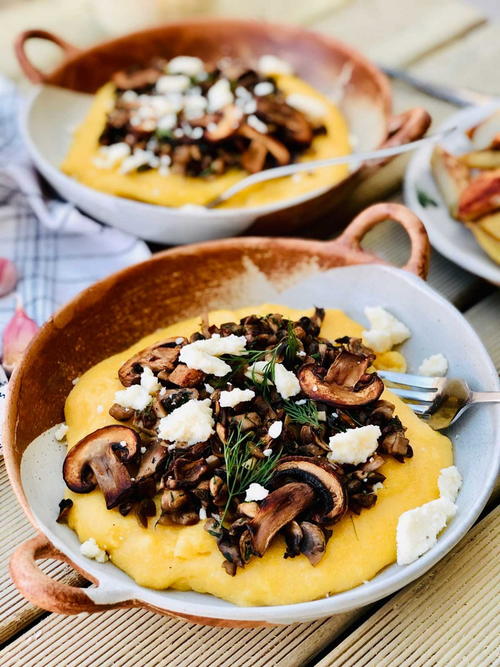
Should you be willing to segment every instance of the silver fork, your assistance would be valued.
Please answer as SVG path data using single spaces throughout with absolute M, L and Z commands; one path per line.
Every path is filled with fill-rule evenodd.
M 473 392 L 464 380 L 435 377 L 430 377 L 386 371 L 378 371 L 377 374 L 387 383 L 390 390 L 405 401 L 414 412 L 424 419 L 435 430 L 440 430 L 446 428 L 452 424 L 472 405 L 482 403 L 500 403 L 500 392 Z

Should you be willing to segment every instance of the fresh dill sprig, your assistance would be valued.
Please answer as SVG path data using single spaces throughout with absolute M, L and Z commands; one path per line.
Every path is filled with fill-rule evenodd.
M 285 413 L 289 416 L 291 420 L 299 424 L 312 426 L 317 428 L 320 426 L 318 412 L 316 404 L 313 400 L 308 400 L 304 403 L 298 404 L 290 400 L 286 400 L 284 403 L 284 407 Z
M 252 459 L 249 450 L 249 442 L 254 434 L 250 432 L 242 433 L 240 423 L 237 428 L 232 430 L 223 448 L 226 471 L 226 482 L 228 494 L 227 500 L 219 522 L 222 526 L 233 499 L 247 490 L 251 483 L 265 485 L 269 480 L 276 464 L 281 455 L 281 451 L 264 459 Z
M 285 359 L 290 363 L 294 363 L 296 360 L 296 355 L 300 348 L 300 343 L 299 339 L 294 330 L 294 323 L 288 320 L 285 352 Z

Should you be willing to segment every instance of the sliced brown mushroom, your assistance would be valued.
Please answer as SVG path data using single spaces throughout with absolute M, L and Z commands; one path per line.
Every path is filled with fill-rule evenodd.
M 223 110 L 221 119 L 216 123 L 209 123 L 205 131 L 204 136 L 207 140 L 215 142 L 223 140 L 235 134 L 241 124 L 242 114 L 240 110 L 234 105 L 229 105 Z
M 309 560 L 313 566 L 317 565 L 324 555 L 326 548 L 326 540 L 325 535 L 321 527 L 316 524 L 307 521 L 303 521 L 300 525 L 303 537 L 300 546 L 300 550 Z
M 57 519 L 56 518 L 57 523 L 66 524 L 68 521 L 69 512 L 74 502 L 70 499 L 62 499 L 59 504 L 59 513 Z
M 312 520 L 324 523 L 332 523 L 340 519 L 346 511 L 346 495 L 339 474 L 339 470 L 333 465 L 321 459 L 312 459 L 308 457 L 290 456 L 280 460 L 276 467 L 271 481 L 273 485 L 291 480 L 308 484 L 314 491 L 318 509 L 312 514 Z
M 301 553 L 300 547 L 303 536 L 302 529 L 297 521 L 292 521 L 284 527 L 283 532 L 287 547 L 285 554 L 285 558 L 293 558 Z
M 149 495 L 154 495 L 156 488 L 156 483 L 163 473 L 169 454 L 167 448 L 160 442 L 155 442 L 147 450 L 142 457 L 138 471 L 136 475 L 136 483 L 140 486 L 141 490 Z
M 263 169 L 266 156 L 268 152 L 276 161 L 278 165 L 284 165 L 289 163 L 291 159 L 290 153 L 284 144 L 268 135 L 262 134 L 247 124 L 243 124 L 238 131 L 240 135 L 251 140 L 250 148 L 242 156 L 241 161 L 244 168 L 252 174 Z M 264 159 L 262 161 L 262 148 L 251 147 L 255 143 L 265 147 Z
M 258 114 L 265 122 L 277 125 L 284 129 L 288 138 L 295 143 L 310 144 L 313 139 L 313 133 L 311 124 L 303 113 L 284 102 L 273 99 L 267 96 L 257 98 L 257 110 Z
M 298 373 L 299 382 L 302 390 L 306 395 L 314 400 L 319 401 L 335 406 L 357 406 L 364 405 L 378 399 L 384 390 L 383 382 L 376 373 L 366 373 L 366 359 L 354 355 L 343 350 L 331 365 L 327 371 L 317 364 L 308 363 L 301 367 Z
M 104 494 L 107 508 L 110 509 L 125 501 L 132 495 L 134 484 L 125 464 L 135 458 L 140 446 L 140 438 L 134 430 L 125 426 L 115 425 L 101 428 L 86 436 L 70 450 L 66 456 L 63 466 L 63 477 L 68 488 L 77 493 L 89 493 L 98 486 Z
M 155 373 L 174 370 L 179 354 L 181 345 L 188 341 L 181 337 L 172 337 L 141 350 L 123 364 L 118 371 L 119 379 L 124 386 L 128 386 L 140 383 L 140 376 L 144 367 L 148 367 Z
M 191 487 L 197 485 L 201 478 L 207 473 L 209 469 L 205 459 L 201 458 L 196 460 L 191 460 L 183 457 L 179 457 L 175 461 L 173 469 L 174 473 L 174 478 L 179 487 Z
M 313 489 L 308 483 L 291 482 L 277 489 L 271 493 L 263 500 L 255 517 L 248 522 L 248 528 L 252 535 L 253 550 L 258 556 L 262 557 L 276 534 L 286 525 L 307 509 L 314 501 L 315 494 Z
M 176 366 L 174 370 L 168 374 L 168 381 L 171 383 L 184 388 L 191 387 L 195 387 L 201 383 L 204 379 L 205 375 L 202 371 L 189 368 L 184 364 L 181 363 Z M 164 379 L 161 376 L 165 371 L 159 374 L 160 379 Z
M 115 85 L 119 90 L 140 89 L 147 87 L 156 83 L 162 74 L 160 70 L 153 67 L 143 68 L 132 71 L 121 70 L 117 72 L 113 75 L 112 80 Z

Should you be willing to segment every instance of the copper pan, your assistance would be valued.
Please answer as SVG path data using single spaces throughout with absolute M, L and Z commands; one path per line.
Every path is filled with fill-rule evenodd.
M 430 124 L 430 116 L 423 108 L 415 108 L 398 115 L 393 115 L 390 86 L 385 75 L 357 51 L 329 37 L 299 27 L 229 19 L 207 18 L 172 23 L 119 37 L 82 50 L 49 32 L 35 29 L 20 33 L 14 45 L 21 69 L 32 83 L 48 84 L 86 93 L 93 93 L 110 78 L 113 72 L 130 65 L 147 63 L 154 55 L 169 58 L 181 54 L 188 54 L 215 61 L 226 56 L 252 61 L 261 54 L 272 53 L 290 62 L 298 75 L 328 95 L 334 95 L 339 78 L 346 77 L 347 82 L 341 93 L 341 108 L 347 120 L 351 134 L 357 138 L 356 151 L 403 144 L 421 138 Z M 336 185 L 300 199 L 295 203 L 258 209 L 248 222 L 249 233 L 284 235 L 308 225 L 308 234 L 311 230 L 311 223 L 318 223 L 328 215 L 335 215 L 337 229 L 346 220 L 342 205 L 357 187 L 389 160 L 362 166 Z M 55 43 L 63 52 L 63 60 L 52 72 L 44 73 L 29 58 L 25 49 L 26 43 L 35 38 Z M 170 209 L 164 208 L 165 216 Z
M 116 353 L 157 328 L 213 308 L 229 308 L 243 305 L 258 270 L 275 286 L 296 282 L 304 275 L 350 265 L 385 264 L 384 260 L 362 249 L 360 243 L 367 231 L 386 219 L 393 219 L 406 230 L 411 242 L 411 253 L 404 269 L 422 278 L 427 276 L 429 253 L 428 237 L 422 224 L 407 208 L 397 204 L 377 204 L 362 212 L 336 240 L 327 242 L 299 239 L 252 237 L 211 242 L 167 250 L 109 277 L 85 290 L 53 316 L 39 331 L 11 379 L 3 442 L 5 459 L 12 486 L 29 520 L 37 527 L 21 481 L 21 458 L 28 445 L 40 434 L 53 425 L 64 420 L 64 403 L 73 379 L 101 360 Z M 40 534 L 18 547 L 11 560 L 11 574 L 20 592 L 34 604 L 48 610 L 66 614 L 93 612 L 116 607 L 145 606 L 141 601 L 133 600 L 105 606 L 92 603 L 83 590 L 51 579 L 37 567 L 36 560 L 47 557 L 67 561 L 91 581 L 96 578 L 75 565 L 69 556 L 57 551 L 44 535 Z M 188 616 L 189 621 L 216 625 L 256 625 L 260 623 Z M 155 608 L 159 612 L 172 615 L 168 610 Z

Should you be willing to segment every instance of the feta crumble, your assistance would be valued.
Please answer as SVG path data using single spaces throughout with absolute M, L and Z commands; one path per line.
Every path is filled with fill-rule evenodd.
M 161 385 L 154 374 L 150 368 L 146 366 L 147 367 L 143 367 L 143 370 L 140 376 L 140 386 L 144 389 L 150 394 L 153 394 L 157 392 L 161 389 Z
M 298 394 L 301 390 L 298 378 L 296 376 L 293 372 L 288 370 L 283 364 L 279 363 L 275 365 L 275 375 L 274 379 L 277 391 L 283 399 L 287 399 Z
M 226 79 L 220 79 L 210 87 L 207 93 L 208 105 L 208 111 L 213 112 L 220 111 L 225 107 L 233 103 L 234 97 L 231 91 L 229 81 Z
M 264 81 L 256 84 L 254 87 L 253 91 L 256 96 L 265 96 L 273 93 L 274 89 L 274 85 L 268 81 Z M 246 93 L 246 89 L 244 89 Z
M 377 353 L 382 353 L 390 350 L 393 346 L 401 343 L 405 340 L 410 337 L 411 333 L 407 327 L 390 313 L 381 307 L 367 307 L 363 310 L 370 323 L 370 330 L 364 330 L 362 333 L 362 343 Z
M 56 430 L 54 434 L 56 439 L 56 440 L 61 441 L 65 439 L 68 431 L 68 427 L 66 423 L 61 423 Z
M 165 75 L 160 77 L 156 83 L 156 91 L 161 94 L 167 94 L 173 92 L 184 92 L 190 85 L 190 78 L 184 74 L 178 74 L 176 75 Z
M 268 430 L 268 435 L 273 439 L 277 438 L 281 435 L 283 427 L 283 422 L 281 421 L 274 421 L 271 425 Z
M 215 390 L 213 386 L 205 382 L 204 387 L 207 392 L 207 393 L 211 395 Z
M 441 498 L 445 498 L 454 503 L 462 484 L 462 477 L 456 466 L 453 465 L 446 468 L 441 469 L 438 481 L 438 486 Z
M 152 398 L 148 391 L 140 385 L 131 385 L 125 389 L 115 392 L 115 402 L 125 408 L 129 408 L 140 411 L 145 409 L 149 404 L 151 402 Z
M 189 446 L 193 445 L 200 442 L 205 442 L 214 432 L 214 422 L 212 410 L 210 406 L 210 399 L 198 400 L 192 399 L 174 410 L 166 416 L 160 419 L 158 430 L 159 437 L 164 440 L 171 442 L 184 442 Z
M 267 448 L 262 451 L 264 452 L 262 452 L 265 457 L 270 457 L 272 455 L 273 451 L 271 448 Z
M 92 160 L 95 166 L 102 169 L 111 169 L 130 155 L 130 146 L 124 142 L 120 142 L 107 146 L 102 146 L 99 148 L 98 155 Z
M 257 64 L 257 71 L 261 74 L 265 76 L 273 74 L 293 74 L 293 69 L 289 63 L 282 59 L 281 59 L 274 55 L 268 54 L 260 57 Z
M 297 93 L 292 93 L 286 97 L 287 104 L 313 119 L 320 119 L 324 117 L 327 111 L 325 105 L 318 100 L 310 96 Z
M 441 353 L 437 353 L 423 360 L 418 369 L 418 374 L 431 377 L 444 377 L 448 371 L 448 362 L 445 356 Z
M 87 558 L 94 560 L 100 563 L 103 563 L 107 561 L 109 557 L 105 550 L 99 547 L 94 538 L 90 538 L 84 542 L 80 546 L 80 550 L 81 554 Z
M 251 483 L 245 493 L 245 502 L 259 501 L 262 500 L 268 496 L 269 492 L 266 488 L 259 484 L 254 482 L 255 483 Z
M 329 438 L 329 446 L 331 451 L 326 457 L 331 461 L 342 464 L 349 464 L 356 465 L 365 462 L 375 451 L 378 445 L 378 439 L 381 435 L 381 431 L 379 427 L 374 425 L 368 425 L 360 427 L 346 430 L 345 432 L 335 434 Z
M 399 517 L 396 536 L 397 548 L 397 565 L 405 565 L 414 561 L 436 544 L 439 533 L 445 528 L 447 523 L 456 513 L 456 506 L 447 498 L 442 497 L 424 504 L 414 509 L 406 511 Z
M 199 511 L 199 519 L 202 520 L 206 520 L 207 518 L 207 512 L 205 508 L 203 507 L 201 507 Z
M 247 124 L 258 132 L 262 134 L 266 134 L 268 132 L 268 128 L 266 124 L 260 120 L 257 116 L 252 114 L 248 116 L 246 120 Z
M 197 341 L 186 345 L 180 350 L 179 360 L 184 363 L 190 368 L 203 371 L 208 374 L 212 374 L 218 377 L 222 377 L 231 371 L 231 366 L 222 360 L 218 359 L 218 355 L 227 354 L 240 355 L 244 353 L 246 345 L 246 338 L 243 336 L 237 336 L 233 334 L 223 337 L 218 334 L 213 334 L 211 338 Z
M 172 74 L 184 74 L 190 77 L 195 77 L 204 72 L 204 65 L 202 60 L 196 57 L 188 56 L 177 56 L 170 60 L 167 66 L 167 71 Z
M 242 402 L 248 401 L 255 397 L 255 391 L 248 389 L 243 390 L 239 388 L 235 388 L 230 391 L 222 391 L 220 395 L 219 403 L 221 407 L 234 407 Z

